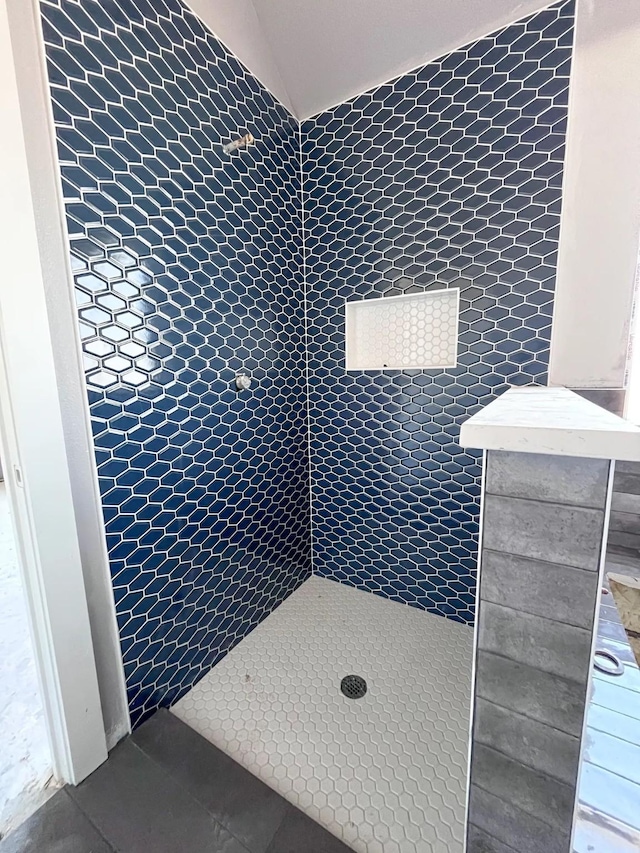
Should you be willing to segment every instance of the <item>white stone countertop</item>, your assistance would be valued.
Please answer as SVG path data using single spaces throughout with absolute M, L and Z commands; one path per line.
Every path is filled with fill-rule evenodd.
M 640 461 L 640 428 L 598 406 L 566 388 L 532 387 L 519 387 L 510 389 L 465 422 L 461 428 L 460 445 L 469 448 L 523 452 L 635 461 Z

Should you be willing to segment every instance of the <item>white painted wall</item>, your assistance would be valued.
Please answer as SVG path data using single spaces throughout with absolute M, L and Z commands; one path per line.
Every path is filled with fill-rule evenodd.
M 0 255 L 2 262 L 0 285 L 0 422 L 8 485 L 14 516 L 36 654 L 55 771 L 65 781 L 78 782 L 105 760 L 107 752 L 67 458 L 63 422 L 32 199 L 16 68 L 18 48 L 12 41 L 6 0 L 0 4 L 0 101 L 2 113 L 0 128 Z
M 93 642 L 107 744 L 110 749 L 130 730 L 126 693 L 95 463 L 72 284 L 51 107 L 46 79 L 37 0 L 5 0 L 7 5 L 24 136 L 24 153 L 27 159 L 37 241 L 47 313 L 48 331 L 51 342 L 74 512 Z
M 280 102 L 293 112 L 293 107 L 284 81 L 281 75 L 280 67 L 259 20 L 252 0 L 184 0 L 193 11 L 225 45 Z
M 622 388 L 624 380 L 640 233 L 640 2 L 636 0 L 578 0 L 575 47 L 571 78 L 569 118 L 563 193 L 563 205 L 549 383 L 576 388 Z

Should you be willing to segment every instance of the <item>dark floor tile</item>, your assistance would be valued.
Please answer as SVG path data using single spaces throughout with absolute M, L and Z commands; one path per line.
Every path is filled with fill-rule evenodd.
M 570 821 L 565 832 L 560 832 L 537 818 L 472 784 L 470 793 L 468 820 L 475 827 L 511 849 L 516 850 L 520 853 L 568 853 L 570 829 Z
M 268 853 L 351 853 L 350 849 L 340 841 L 297 809 L 290 807 L 274 839 L 268 849 Z
M 108 761 L 79 786 L 71 791 L 73 798 L 109 842 L 121 853 L 209 853 L 247 853 L 246 848 L 224 828 L 170 776 L 128 739 L 111 753 Z
M 57 793 L 24 823 L 0 843 L 0 853 L 112 853 L 112 849 L 103 839 L 64 789 Z
M 467 853 L 519 853 L 513 848 L 508 846 L 499 841 L 476 826 L 471 824 L 468 829 L 468 840 Z
M 474 740 L 473 747 L 473 760 L 471 770 L 471 782 L 483 790 L 516 808 L 555 828 L 560 833 L 566 833 L 570 829 L 575 800 L 575 787 L 556 780 L 546 774 L 525 766 L 501 753 Z
M 169 712 L 162 710 L 133 734 L 133 741 L 149 756 L 160 764 L 177 782 L 206 808 L 217 820 L 240 840 L 253 853 L 265 853 L 288 808 L 287 801 Z
M 477 661 L 476 694 L 496 704 L 527 716 L 565 732 L 577 736 L 581 735 L 584 712 L 585 686 L 526 665 L 518 664 L 503 657 L 478 650 Z

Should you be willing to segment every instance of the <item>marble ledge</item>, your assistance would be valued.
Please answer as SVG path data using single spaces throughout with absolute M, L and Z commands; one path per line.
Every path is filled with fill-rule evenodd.
M 510 389 L 461 425 L 460 443 L 462 447 L 491 450 L 498 450 L 632 461 L 640 461 L 640 428 L 602 408 L 566 388 L 532 387 L 519 387 Z

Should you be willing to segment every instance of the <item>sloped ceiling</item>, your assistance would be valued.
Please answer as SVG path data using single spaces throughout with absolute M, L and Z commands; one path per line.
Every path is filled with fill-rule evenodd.
M 296 112 L 290 99 L 273 52 L 259 19 L 252 0 L 184 0 L 188 5 L 212 31 L 275 96 L 282 103 L 297 116 Z
M 410 70 L 533 12 L 550 5 L 549 0 L 187 0 L 191 6 L 221 39 L 274 94 L 300 118 L 306 118 Z

